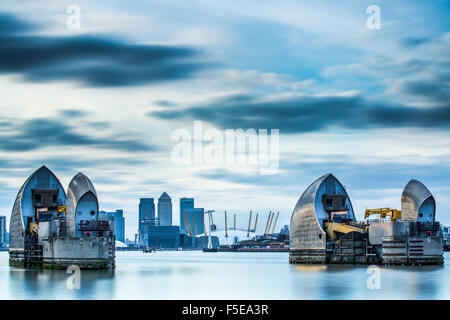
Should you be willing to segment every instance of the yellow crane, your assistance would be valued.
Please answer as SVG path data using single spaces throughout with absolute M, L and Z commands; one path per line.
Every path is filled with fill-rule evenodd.
M 191 215 L 192 217 L 192 219 L 195 231 L 196 232 L 195 235 L 198 235 L 198 230 L 195 222 L 195 218 L 193 214 Z M 189 221 L 189 216 L 188 219 Z
M 379 215 L 381 219 L 382 218 L 390 217 L 391 221 L 396 221 L 400 219 L 401 217 L 401 210 L 394 209 L 388 208 L 377 208 L 375 209 L 366 209 L 364 218 L 366 219 L 371 215 Z
M 324 222 L 324 226 L 326 229 L 327 234 L 334 240 L 338 239 L 337 238 L 337 234 L 346 234 L 350 232 L 359 231 L 363 231 L 363 229 L 343 223 L 331 222 Z
M 30 234 L 32 234 L 33 235 L 38 233 L 39 229 L 39 224 L 36 222 L 30 222 L 29 226 L 29 230 Z
M 57 216 L 60 216 L 61 213 L 64 213 L 65 216 L 67 216 L 67 210 L 66 206 L 58 206 L 57 209 Z

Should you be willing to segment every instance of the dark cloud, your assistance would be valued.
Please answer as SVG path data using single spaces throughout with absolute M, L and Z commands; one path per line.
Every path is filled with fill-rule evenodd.
M 123 42 L 113 38 L 83 35 L 66 37 L 37 36 L 22 32 L 30 29 L 29 25 L 7 14 L 0 14 L 0 73 L 18 73 L 24 76 L 28 81 L 42 82 L 60 80 L 71 80 L 80 82 L 86 85 L 102 87 L 128 86 L 152 83 L 188 78 L 193 76 L 197 72 L 213 65 L 199 62 L 200 51 L 192 48 L 177 46 L 151 45 L 136 45 Z
M 93 121 L 95 122 L 91 122 L 90 125 L 91 127 L 97 129 L 97 130 L 101 130 L 109 128 L 113 127 L 112 126 L 112 124 L 110 122 L 106 121 Z
M 428 37 L 406 37 L 401 40 L 401 45 L 407 48 L 414 48 L 422 45 L 428 43 L 433 40 L 432 38 Z
M 316 131 L 332 126 L 351 129 L 382 127 L 396 127 L 450 128 L 450 105 L 439 107 L 419 109 L 410 107 L 382 105 L 370 103 L 359 97 L 308 97 L 304 96 L 278 99 L 269 101 L 261 101 L 256 98 L 247 97 L 243 100 L 241 96 L 233 96 L 225 98 L 221 98 L 198 106 L 194 106 L 183 109 L 151 111 L 149 116 L 167 120 L 187 119 L 194 120 L 200 120 L 212 123 L 222 128 L 256 128 L 279 129 L 283 133 L 300 133 Z
M 422 98 L 433 101 L 440 104 L 449 105 L 450 103 L 450 80 L 449 82 L 450 73 L 443 74 L 439 74 L 439 79 L 426 80 L 414 81 L 405 81 L 401 84 L 400 89 L 402 93 L 417 97 Z
M 59 111 L 62 117 L 77 118 L 82 117 L 88 114 L 87 113 L 87 112 L 81 110 L 73 109 L 64 109 Z
M 171 101 L 167 100 L 159 100 L 154 103 L 159 107 L 173 107 L 177 105 L 177 104 Z
M 4 13 L 0 13 L 0 37 L 11 35 L 19 34 L 30 31 L 32 27 L 29 23 L 20 20 L 9 14 Z
M 75 170 L 82 171 L 88 169 L 96 168 L 97 171 L 109 166 L 116 168 L 130 167 L 140 165 L 150 164 L 151 160 L 138 158 L 133 155 L 128 157 L 118 158 L 105 157 L 101 158 L 89 158 L 89 154 L 81 156 L 75 157 L 62 156 L 54 157 L 52 154 L 47 156 L 27 159 L 23 158 L 18 158 L 11 160 L 0 159 L 0 167 L 1 177 L 17 177 L 18 173 L 17 170 L 23 171 L 23 174 L 26 175 L 43 165 L 45 165 L 56 172 L 72 175 Z
M 441 179 L 442 175 L 446 175 L 450 174 L 450 166 L 445 159 L 434 158 L 442 161 L 426 164 L 412 163 L 408 161 L 400 161 L 396 162 L 379 160 L 372 163 L 364 163 L 354 162 L 359 159 L 353 159 L 343 156 L 335 157 L 328 155 L 324 155 L 321 162 L 314 163 L 302 161 L 293 161 L 280 163 L 280 170 L 284 170 L 286 174 L 285 179 L 289 179 L 293 182 L 301 176 L 312 176 L 316 178 L 327 173 L 333 173 L 346 186 L 355 191 L 360 190 L 378 190 L 403 188 L 409 180 L 413 178 L 421 181 L 427 185 L 438 187 L 447 186 L 446 182 Z M 339 161 L 326 159 L 340 159 Z
M 11 161 L 4 159 L 0 158 L 0 169 L 2 169 L 14 167 L 14 163 L 15 162 Z
M 38 118 L 29 120 L 10 120 L 7 125 L 0 129 L 0 150 L 11 151 L 29 151 L 47 147 L 59 147 L 82 146 L 105 149 L 113 149 L 130 152 L 137 152 L 155 151 L 159 148 L 130 137 L 124 137 L 120 135 L 109 135 L 102 138 L 96 137 L 92 133 L 99 133 L 95 126 L 88 127 L 81 133 L 66 121 L 60 119 L 44 118 Z

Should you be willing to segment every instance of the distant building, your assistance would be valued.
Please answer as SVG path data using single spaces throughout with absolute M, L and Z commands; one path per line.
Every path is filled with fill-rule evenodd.
M 180 234 L 180 247 L 184 249 L 199 249 L 206 248 L 208 247 L 208 243 L 209 241 L 208 236 L 196 236 L 198 237 L 188 235 L 186 234 Z M 216 236 L 211 236 L 211 244 L 213 248 L 219 247 L 219 238 Z
M 282 235 L 289 236 L 289 225 L 284 225 L 280 231 L 281 236 Z
M 187 214 L 186 210 L 189 209 L 193 209 L 194 207 L 194 198 L 180 198 L 180 233 L 184 234 L 188 234 L 188 229 L 186 225 L 187 223 Z
M 118 209 L 115 213 L 114 218 L 114 228 L 117 242 L 118 241 L 125 242 L 125 220 L 122 209 Z
M 450 227 L 447 226 L 443 226 L 443 236 L 445 241 L 450 241 Z
M 206 248 L 208 247 L 208 243 L 209 241 L 208 236 L 203 236 L 205 235 L 198 237 L 196 237 L 196 247 L 201 248 Z M 216 236 L 211 236 L 211 244 L 212 248 L 216 248 L 219 247 L 219 238 Z
M 142 198 L 140 199 L 139 208 L 139 219 L 138 226 L 139 242 L 141 245 L 145 244 L 144 239 L 145 238 L 144 233 L 144 227 L 143 229 L 144 224 L 148 224 L 152 219 L 152 225 L 155 225 L 156 223 L 155 209 L 154 198 Z
M 150 237 L 149 233 L 149 229 L 150 231 L 152 227 L 159 227 L 159 219 L 157 218 L 150 218 L 152 219 L 140 221 L 140 225 L 141 229 L 140 228 L 139 235 L 138 244 L 142 246 L 147 246 Z
M 144 220 L 148 220 L 152 218 L 155 218 L 155 209 L 154 198 L 142 198 L 140 199 L 139 208 L 139 219 L 140 221 Z
M 205 233 L 204 222 L 204 208 L 194 208 L 194 198 L 180 198 L 180 231 L 182 234 L 197 235 Z
M 289 225 L 284 225 L 277 236 L 277 241 L 288 241 L 289 239 Z
M 180 233 L 180 247 L 185 248 L 192 248 L 193 246 L 193 241 L 195 241 L 195 237 L 192 237 L 186 234 L 184 234 Z
M 187 226 L 190 230 L 190 234 L 193 235 L 200 235 L 204 234 L 205 230 L 204 217 L 204 208 L 190 208 L 192 209 L 187 209 L 185 210 L 186 214 L 185 217 L 187 224 Z
M 170 196 L 165 192 L 163 192 L 163 193 L 158 200 L 158 216 L 160 224 L 160 226 L 172 226 L 172 204 Z
M 103 220 L 107 220 L 110 222 L 110 226 L 112 230 L 113 230 L 116 237 L 116 240 L 119 241 L 124 242 L 125 238 L 125 219 L 123 215 L 123 209 L 119 209 L 114 212 L 99 211 L 99 218 Z
M 443 229 L 443 233 L 446 234 L 450 233 L 450 227 L 444 226 L 442 226 Z
M 186 213 L 186 209 L 193 209 L 194 207 L 194 198 L 180 198 L 180 232 L 183 233 L 187 233 L 187 231 L 186 227 L 184 223 L 184 219 L 183 218 Z
M 151 226 L 160 226 L 160 219 L 157 217 L 153 218 L 151 218 L 147 223 Z
M 147 242 L 148 247 L 152 248 L 169 249 L 175 249 L 180 247 L 180 230 L 179 226 L 150 226 L 150 225 L 146 227 L 145 232 L 148 237 Z
M 0 246 L 3 246 L 7 244 L 8 243 L 7 239 L 6 224 L 6 216 L 0 216 Z

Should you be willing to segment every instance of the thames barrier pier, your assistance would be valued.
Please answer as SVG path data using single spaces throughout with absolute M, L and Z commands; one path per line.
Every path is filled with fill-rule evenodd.
M 64 269 L 71 265 L 75 265 L 82 269 L 101 269 L 110 270 L 115 268 L 115 239 L 113 227 L 110 226 L 108 221 L 98 220 L 99 206 L 96 191 L 91 181 L 83 173 L 79 173 L 71 180 L 66 195 L 65 191 L 58 178 L 47 167 L 42 166 L 27 179 L 20 189 L 13 205 L 10 223 L 10 265 L 28 268 Z
M 373 264 L 396 265 L 438 265 L 443 264 L 443 234 L 439 222 L 435 221 L 436 205 L 435 200 L 430 191 L 420 182 L 412 179 L 404 188 L 401 199 L 401 210 L 387 208 L 367 209 L 365 213 L 365 219 L 375 214 L 380 219 L 373 219 L 361 222 L 356 221 L 352 204 L 345 188 L 331 173 L 321 177 L 311 184 L 302 195 L 296 205 L 291 217 L 290 228 L 290 245 L 289 262 L 296 264 Z

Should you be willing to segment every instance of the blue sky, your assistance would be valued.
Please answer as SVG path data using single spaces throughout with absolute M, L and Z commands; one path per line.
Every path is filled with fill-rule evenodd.
M 194 196 L 197 206 L 218 211 L 216 221 L 220 227 L 224 210 L 238 215 L 238 223 L 245 228 L 250 209 L 266 218 L 269 210 L 280 211 L 279 226 L 288 224 L 293 208 L 305 188 L 319 176 L 331 171 L 345 185 L 360 220 L 366 207 L 400 207 L 401 191 L 411 177 L 422 181 L 437 198 L 439 221 L 450 225 L 450 137 L 450 48 L 449 1 L 317 1 L 160 1 L 61 1 L 25 2 L 3 1 L 0 11 L 0 214 L 9 216 L 16 193 L 27 176 L 43 163 L 53 170 L 66 186 L 79 170 L 91 177 L 98 191 L 101 209 L 124 208 L 128 237 L 136 231 L 139 197 L 158 197 L 165 191 L 172 197 L 175 223 L 179 223 L 178 202 L 181 196 Z M 194 120 L 202 120 L 206 127 L 220 129 L 280 129 L 280 171 L 273 176 L 261 176 L 258 168 L 251 166 L 197 165 L 174 165 L 169 158 L 175 144 L 170 138 L 174 130 L 182 128 L 192 131 Z M 381 11 L 381 30 L 368 30 L 366 7 L 377 4 Z M 67 29 L 68 5 L 77 5 L 81 11 L 81 29 Z

